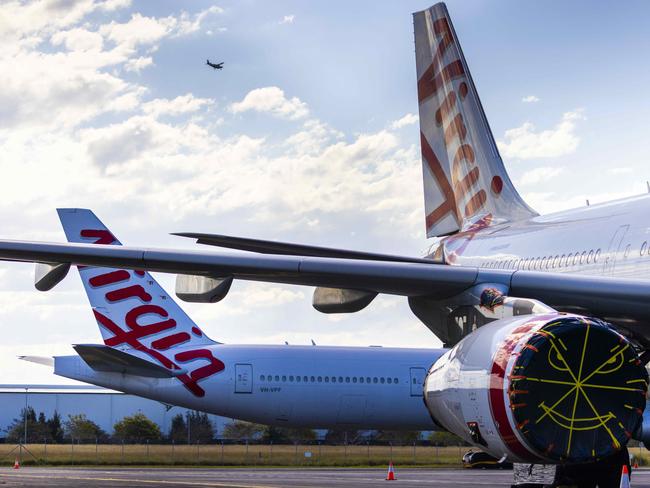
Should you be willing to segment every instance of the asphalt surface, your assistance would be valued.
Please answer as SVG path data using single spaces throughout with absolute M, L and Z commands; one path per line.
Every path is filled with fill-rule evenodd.
M 25 467 L 18 470 L 7 468 L 0 469 L 0 487 L 69 487 L 132 487 L 158 486 L 165 487 L 194 487 L 270 488 L 283 487 L 375 487 L 380 483 L 384 483 L 385 470 L 373 469 L 188 469 L 128 468 L 93 469 L 73 468 L 35 468 Z M 445 469 L 396 469 L 397 481 L 385 483 L 395 487 L 435 486 L 440 487 L 509 487 L 512 480 L 512 471 L 453 470 Z M 634 473 L 632 487 L 650 487 L 650 470 L 639 470 Z

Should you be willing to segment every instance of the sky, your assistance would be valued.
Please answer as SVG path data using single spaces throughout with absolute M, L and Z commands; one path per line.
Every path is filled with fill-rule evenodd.
M 431 5 L 423 1 L 202 1 L 72 0 L 0 1 L 0 238 L 64 241 L 56 207 L 91 207 L 124 244 L 193 249 L 193 242 L 169 234 L 173 232 L 206 232 L 418 256 L 426 249 L 411 13 Z M 644 92 L 650 82 L 648 2 L 539 1 L 448 1 L 448 8 L 507 169 L 524 199 L 539 212 L 546 213 L 646 192 L 648 170 L 650 98 Z M 380 296 L 362 313 L 325 316 L 311 308 L 311 288 L 236 282 L 228 296 L 218 304 L 182 304 L 185 309 L 213 339 L 229 343 L 299 344 L 424 347 L 438 347 L 441 343 L 411 314 L 404 298 Z M 0 266 L 0 383 L 70 383 L 41 366 L 18 361 L 17 355 L 71 355 L 70 344 L 102 342 L 76 271 L 52 291 L 44 294 L 33 289 L 33 265 L 3 262 Z M 205 65 L 205 58 L 226 63 L 218 73 Z M 175 277 L 159 275 L 160 282 L 171 292 Z

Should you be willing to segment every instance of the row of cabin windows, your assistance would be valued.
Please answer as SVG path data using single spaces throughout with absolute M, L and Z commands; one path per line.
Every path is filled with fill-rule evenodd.
M 399 384 L 399 378 L 369 377 L 338 377 L 334 376 L 330 377 L 326 376 L 315 376 L 271 375 L 260 375 L 259 379 L 262 382 L 279 382 L 314 383 L 355 383 L 366 384 Z
M 534 270 L 553 269 L 588 264 L 597 263 L 601 254 L 601 249 L 593 250 L 580 252 L 559 255 L 519 259 L 513 259 L 501 261 L 494 261 L 483 263 L 482 267 L 495 269 Z

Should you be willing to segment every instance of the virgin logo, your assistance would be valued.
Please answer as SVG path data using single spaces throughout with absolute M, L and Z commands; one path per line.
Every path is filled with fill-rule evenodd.
M 443 60 L 446 53 L 454 46 L 453 35 L 446 17 L 433 21 L 433 30 L 440 40 L 431 64 L 418 81 L 418 96 L 420 105 L 432 98 L 437 105 L 435 109 L 435 125 L 440 132 L 450 160 L 450 180 L 423 132 L 421 134 L 422 154 L 443 194 L 444 202 L 425 217 L 428 229 L 451 213 L 459 226 L 463 219 L 473 217 L 487 203 L 487 192 L 481 187 L 480 176 L 480 169 L 476 162 L 476 154 L 464 120 L 461 104 L 469 94 L 468 81 L 463 63 L 458 59 L 446 65 Z M 492 181 L 492 188 L 495 193 L 500 193 L 503 185 L 500 177 L 495 176 Z M 430 126 L 431 121 L 424 121 L 425 126 Z M 456 87 L 452 81 L 460 80 Z
M 111 286 L 103 295 L 107 303 L 111 304 L 131 299 L 137 304 L 128 309 L 118 321 L 123 327 L 107 316 L 94 309 L 94 314 L 99 324 L 114 335 L 104 341 L 106 345 L 113 347 L 126 345 L 148 355 L 170 370 L 181 370 L 179 364 L 190 363 L 201 360 L 205 364 L 177 377 L 190 392 L 198 397 L 203 397 L 205 392 L 198 382 L 224 370 L 225 364 L 213 356 L 211 351 L 205 348 L 187 349 L 174 354 L 170 351 L 167 355 L 162 352 L 184 343 L 190 343 L 193 337 L 202 337 L 202 332 L 196 327 L 191 327 L 191 333 L 177 330 L 177 322 L 163 305 L 151 303 L 154 297 L 139 283 L 145 282 L 147 274 L 142 271 L 113 270 L 92 277 L 88 281 L 93 290 Z M 111 244 L 117 241 L 108 230 L 81 230 L 81 236 L 95 239 L 95 244 Z M 142 323 L 144 316 L 157 318 L 155 322 Z M 149 346 L 143 342 L 144 337 L 148 339 Z M 173 361 L 169 356 L 173 354 Z

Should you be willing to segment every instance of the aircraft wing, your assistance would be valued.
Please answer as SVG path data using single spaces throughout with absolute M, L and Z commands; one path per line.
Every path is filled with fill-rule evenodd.
M 459 293 L 475 283 L 478 273 L 476 268 L 403 262 L 392 262 L 334 258 L 223 253 L 182 250 L 169 250 L 88 244 L 51 243 L 1 240 L 0 245 L 0 260 L 48 263 L 68 263 L 80 265 L 147 270 L 168 273 L 219 277 L 300 285 L 367 290 L 382 293 L 410 296 L 436 295 L 442 298 Z
M 146 270 L 159 272 L 221 278 L 231 277 L 237 279 L 383 293 L 414 297 L 427 297 L 438 300 L 452 297 L 481 284 L 493 284 L 507 287 L 509 296 L 537 299 L 559 310 L 590 314 L 618 324 L 643 336 L 650 344 L 650 330 L 644 332 L 645 325 L 650 321 L 650 280 L 637 280 L 526 271 L 508 271 L 425 263 L 378 261 L 338 258 L 253 254 L 245 253 L 231 254 L 201 251 L 171 250 L 87 244 L 51 243 L 1 240 L 0 245 L 0 260 L 48 263 L 58 263 Z

